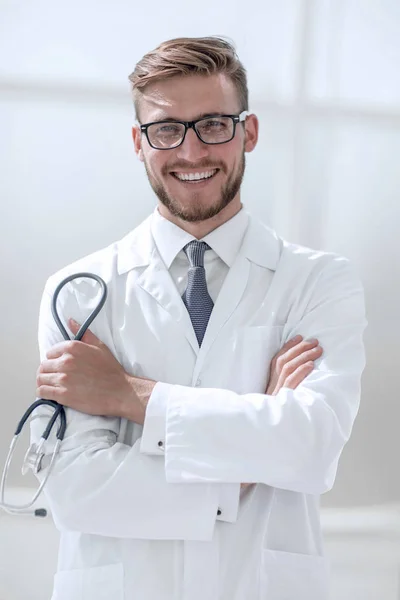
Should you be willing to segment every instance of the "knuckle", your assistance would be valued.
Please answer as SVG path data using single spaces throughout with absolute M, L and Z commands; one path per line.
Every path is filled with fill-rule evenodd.
M 307 354 L 311 359 L 315 358 L 316 356 L 322 352 L 322 348 L 319 346 L 316 347 L 310 350 Z
M 63 398 L 65 397 L 67 393 L 67 389 L 63 387 L 57 387 L 59 388 L 55 388 L 55 393 L 59 398 Z
M 72 353 L 67 353 L 65 354 L 64 354 L 61 361 L 61 365 L 64 367 L 69 367 L 74 364 L 75 358 Z
M 295 360 L 296 360 L 296 366 L 297 366 L 301 365 L 310 360 L 316 360 L 318 353 L 314 350 L 316 349 L 304 349 L 301 354 L 298 355 Z
M 67 373 L 64 372 L 59 374 L 59 383 L 64 384 L 68 381 L 69 377 Z
M 306 362 L 299 366 L 298 370 L 301 371 L 305 371 L 309 369 L 311 367 L 310 362 Z M 312 365 L 313 367 L 313 362 Z
M 282 374 L 285 378 L 292 374 L 293 369 L 292 369 L 290 364 L 286 362 L 282 368 L 282 370 L 281 372 Z
M 74 340 L 71 340 L 66 342 L 66 346 L 65 347 L 68 353 L 72 354 L 76 353 L 76 351 L 78 347 L 79 342 L 78 342 Z
M 308 348 L 316 346 L 319 343 L 317 339 L 313 339 L 315 340 L 310 340 L 305 343 Z

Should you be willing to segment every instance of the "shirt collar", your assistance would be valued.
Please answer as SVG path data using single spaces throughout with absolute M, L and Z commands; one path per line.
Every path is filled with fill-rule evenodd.
M 237 214 L 228 221 L 205 236 L 201 241 L 205 241 L 226 264 L 231 267 L 238 253 L 248 226 L 249 218 L 243 207 Z M 153 214 L 151 224 L 151 229 L 154 240 L 161 257 L 168 270 L 176 257 L 183 247 L 188 243 L 196 238 L 162 216 L 156 208 Z

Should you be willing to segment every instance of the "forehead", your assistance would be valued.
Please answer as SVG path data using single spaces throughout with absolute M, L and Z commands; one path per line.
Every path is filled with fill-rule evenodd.
M 144 123 L 169 118 L 188 121 L 193 120 L 207 114 L 236 114 L 239 110 L 239 103 L 237 91 L 232 81 L 223 74 L 215 74 L 208 76 L 200 75 L 178 76 L 148 85 L 145 89 L 139 102 L 140 121 Z

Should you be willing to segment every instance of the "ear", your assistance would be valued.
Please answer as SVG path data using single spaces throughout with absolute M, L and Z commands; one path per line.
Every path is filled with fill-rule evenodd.
M 250 152 L 254 149 L 256 145 L 258 140 L 259 126 L 259 122 L 257 117 L 253 113 L 246 118 L 245 125 L 245 139 L 244 148 L 245 152 Z
M 134 125 L 132 128 L 132 135 L 135 151 L 140 161 L 144 162 L 144 159 L 142 145 L 142 138 L 141 134 L 140 127 L 139 125 Z

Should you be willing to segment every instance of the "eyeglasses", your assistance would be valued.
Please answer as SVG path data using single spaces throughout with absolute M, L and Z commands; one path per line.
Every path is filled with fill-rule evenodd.
M 151 147 L 160 150 L 168 150 L 180 146 L 184 141 L 188 129 L 192 128 L 195 132 L 201 141 L 207 144 L 221 144 L 229 142 L 234 138 L 237 124 L 245 120 L 250 113 L 245 110 L 238 115 L 214 115 L 188 122 L 183 121 L 169 120 L 154 122 L 140 125 L 141 132 L 146 134 L 147 139 Z

